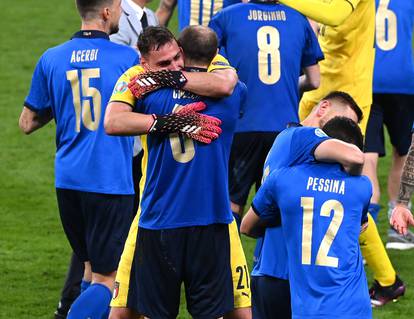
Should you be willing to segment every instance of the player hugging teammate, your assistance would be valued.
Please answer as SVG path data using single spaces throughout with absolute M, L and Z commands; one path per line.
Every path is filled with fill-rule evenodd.
M 178 41 L 166 27 L 143 27 L 138 39 L 139 59 L 136 51 L 109 41 L 109 35 L 117 32 L 122 0 L 76 0 L 83 25 L 70 41 L 46 51 L 37 64 L 19 124 L 24 133 L 31 133 L 54 119 L 56 123 L 56 190 L 62 224 L 75 254 L 85 265 L 81 294 L 71 307 L 67 318 L 177 318 L 179 311 L 181 288 L 184 284 L 188 311 L 194 318 L 263 318 L 372 319 L 371 305 L 380 306 L 403 295 L 406 287 L 396 273 L 382 243 L 373 217 L 377 216 L 379 191 L 375 174 L 377 155 L 383 153 L 382 122 L 388 125 L 395 151 L 394 175 L 398 177 L 409 146 L 410 130 L 414 115 L 407 105 L 414 93 L 414 76 L 401 80 L 405 87 L 396 87 L 379 80 L 385 62 L 407 51 L 412 34 L 396 38 L 414 24 L 414 4 L 397 0 L 377 1 L 377 47 L 385 52 L 376 59 L 375 113 L 371 113 L 374 57 L 375 0 L 369 0 L 253 0 L 248 3 L 219 3 L 208 6 L 199 1 L 178 1 L 181 31 Z M 410 174 L 405 174 L 399 199 L 396 194 L 398 178 L 391 180 L 390 207 L 398 203 L 392 222 L 400 232 L 407 233 L 407 224 L 414 223 L 408 208 L 407 193 L 412 194 Z M 141 136 L 143 152 L 139 211 L 133 210 L 132 136 Z M 241 222 L 241 233 L 258 239 L 251 279 L 238 232 Z M 158 13 L 162 24 L 167 22 L 175 1 L 162 0 Z M 390 231 L 390 247 L 414 247 L 413 242 Z M 375 284 L 368 290 L 363 263 L 364 257 L 374 273 Z M 250 209 L 242 219 L 250 188 L 254 184 L 257 192 Z M 408 68 L 414 74 L 413 61 L 407 57 L 399 69 Z M 399 15 L 381 25 L 384 11 Z M 396 124 L 404 117 L 404 136 L 400 136 Z M 388 101 L 398 103 L 398 110 L 389 111 Z M 410 157 L 405 170 L 412 168 L 414 160 Z M 319 22 L 318 28 L 306 18 Z

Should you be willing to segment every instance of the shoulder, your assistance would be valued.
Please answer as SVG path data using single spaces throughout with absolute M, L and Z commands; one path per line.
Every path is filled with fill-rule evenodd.
M 233 69 L 228 60 L 223 56 L 219 54 L 217 54 L 213 59 L 208 68 L 208 72 L 211 72 L 216 70 L 225 69 Z
M 144 72 L 145 72 L 145 69 L 140 65 L 136 65 L 134 66 L 133 66 L 126 71 L 124 72 L 122 76 L 130 79 L 135 76 Z
M 67 52 L 72 51 L 72 49 L 70 46 L 70 41 L 67 41 L 63 43 L 53 47 L 49 48 L 43 52 L 38 61 L 40 61 L 37 63 L 40 63 L 42 67 L 44 67 L 56 60 L 57 61 L 61 61 L 61 54 Z M 58 62 L 59 66 L 62 63 Z

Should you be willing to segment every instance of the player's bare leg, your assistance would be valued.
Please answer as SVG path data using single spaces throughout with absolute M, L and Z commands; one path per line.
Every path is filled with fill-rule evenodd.
M 104 285 L 109 288 L 108 289 L 112 291 L 114 287 L 114 283 L 116 274 L 116 271 L 106 274 L 92 273 L 92 284 L 98 283 Z
M 252 317 L 251 307 L 246 307 L 242 308 L 237 308 L 230 312 L 224 315 L 223 319 L 251 319 Z
M 115 308 L 111 308 L 110 314 L 108 319 L 142 319 L 145 317 L 138 314 L 132 310 L 128 308 L 120 307 L 113 307 Z
M 92 280 L 92 272 L 90 262 L 84 262 L 85 269 L 84 271 L 83 280 L 87 282 L 91 282 Z
M 388 177 L 388 187 L 387 187 L 389 199 L 390 202 L 395 202 L 397 198 L 399 190 L 399 186 L 401 178 L 403 167 L 407 157 L 406 155 L 402 156 L 399 155 L 395 148 L 393 148 L 393 150 L 392 157 L 393 155 L 390 171 Z
M 363 171 L 363 174 L 367 176 L 370 180 L 372 184 L 373 188 L 373 194 L 371 199 L 371 203 L 378 203 L 380 198 L 380 189 L 378 180 L 377 175 L 378 153 L 365 153 L 365 159 Z

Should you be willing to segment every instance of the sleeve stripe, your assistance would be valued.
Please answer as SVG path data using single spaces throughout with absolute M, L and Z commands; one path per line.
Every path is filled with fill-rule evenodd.
M 251 207 L 254 212 L 257 216 L 260 216 L 260 214 L 258 210 L 253 203 L 251 203 Z
M 50 106 L 44 107 L 45 108 L 39 107 L 37 107 L 26 101 L 24 102 L 24 106 L 31 110 L 31 111 L 38 112 L 39 112 L 40 109 L 46 109 L 51 108 Z

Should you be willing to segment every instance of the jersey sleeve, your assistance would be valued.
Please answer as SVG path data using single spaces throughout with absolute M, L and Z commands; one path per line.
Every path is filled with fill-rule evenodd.
M 114 89 L 109 102 L 122 102 L 128 104 L 132 107 L 135 107 L 136 98 L 129 89 L 128 86 L 129 83 L 134 76 L 140 73 L 144 72 L 144 70 L 141 66 L 137 65 L 129 69 L 125 72 L 120 77 L 115 85 Z
M 278 175 L 278 171 L 274 171 L 266 180 L 260 187 L 254 198 L 252 203 L 252 207 L 254 211 L 262 220 L 267 222 L 273 226 L 277 226 L 280 225 L 280 211 L 277 205 L 276 184 L 277 179 Z
M 290 152 L 290 159 L 288 165 L 290 166 L 315 161 L 314 152 L 317 147 L 323 142 L 331 138 L 325 134 L 320 128 L 302 127 L 296 129 L 292 136 Z
M 28 95 L 25 100 L 24 105 L 33 111 L 38 112 L 47 109 L 51 107 L 51 103 L 46 73 L 44 67 L 44 60 L 45 54 L 39 60 L 35 68 L 32 78 L 31 86 Z
M 212 72 L 217 70 L 228 69 L 234 69 L 226 58 L 219 54 L 217 54 L 214 58 L 210 64 L 208 68 L 208 72 Z
M 304 18 L 305 28 L 305 42 L 304 47 L 302 52 L 301 63 L 301 68 L 305 68 L 316 64 L 325 58 L 318 42 L 318 40 L 309 23 L 306 18 Z
M 335 26 L 340 25 L 344 20 L 348 18 L 353 11 L 361 0 L 332 0 L 328 1 L 324 0 L 278 0 L 282 3 L 298 11 L 304 15 L 317 22 L 322 23 L 326 25 Z

